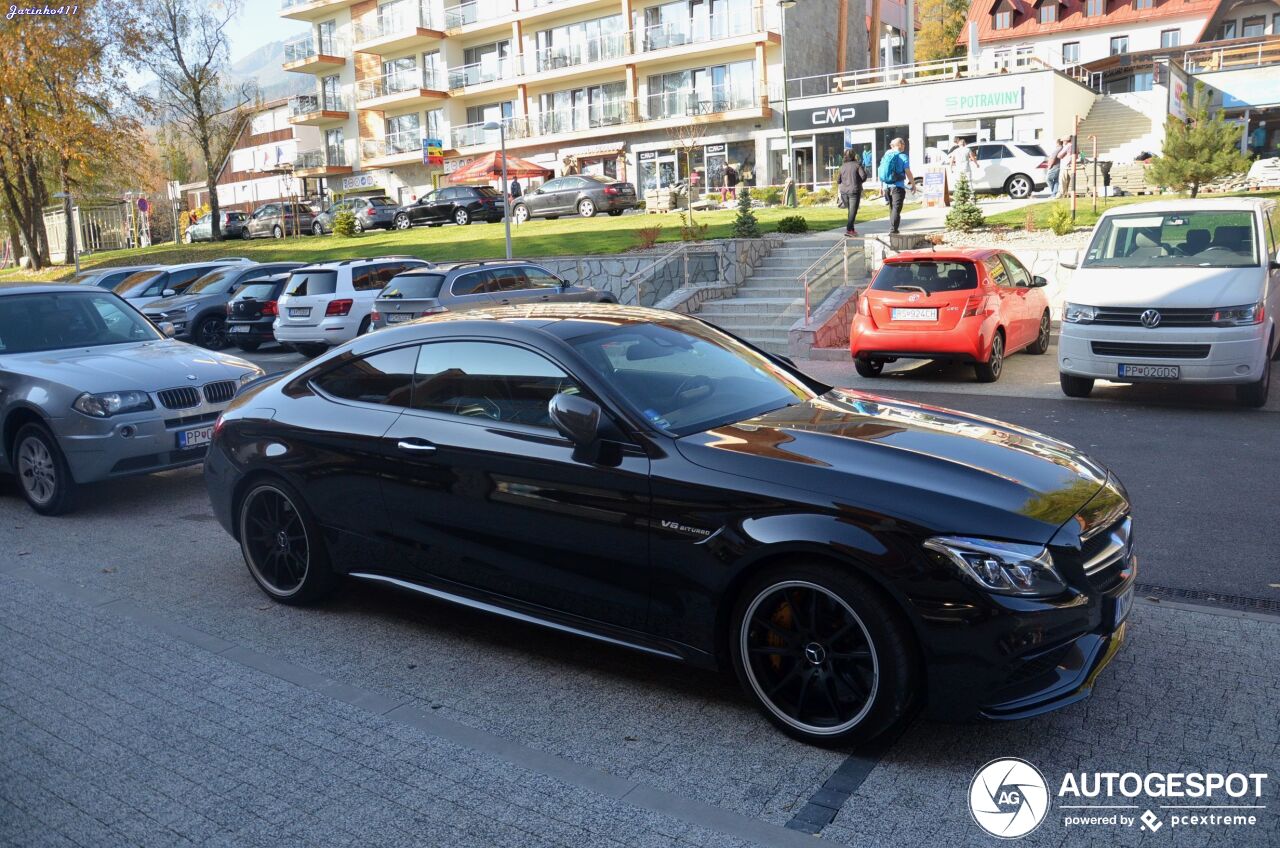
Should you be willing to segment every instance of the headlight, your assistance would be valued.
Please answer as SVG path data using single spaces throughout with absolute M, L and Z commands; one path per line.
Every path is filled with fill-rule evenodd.
M 95 394 L 85 393 L 76 398 L 72 405 L 75 410 L 94 418 L 107 418 L 117 414 L 154 409 L 154 405 L 148 393 L 138 391 L 125 391 L 121 392 L 108 392 Z
M 962 537 L 933 537 L 924 542 L 924 548 L 939 554 L 982 588 L 995 594 L 1027 596 L 1049 596 L 1059 594 L 1067 587 L 1054 567 L 1051 555 L 1047 548 L 1036 546 Z
M 1212 321 L 1215 326 L 1240 326 L 1255 325 L 1261 323 L 1265 317 L 1265 308 L 1263 303 L 1259 302 L 1251 305 L 1227 307 L 1215 310 Z
M 259 370 L 246 372 L 239 377 L 239 385 L 242 386 L 264 375 L 265 371 L 258 369 Z
M 1095 320 L 1098 311 L 1097 307 L 1069 303 L 1065 303 L 1063 310 L 1063 321 L 1070 323 L 1089 323 Z

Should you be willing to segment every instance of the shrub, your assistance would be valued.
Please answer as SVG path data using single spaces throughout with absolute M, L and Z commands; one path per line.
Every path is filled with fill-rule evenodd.
M 682 241 L 702 241 L 707 237 L 709 229 L 709 225 L 704 223 L 700 225 L 692 221 L 692 215 L 684 211 L 680 211 L 681 223 L 681 235 Z
M 810 205 L 807 199 L 808 199 L 811 193 L 808 188 L 801 186 L 796 188 L 796 205 Z
M 356 222 L 355 214 L 349 209 L 342 209 L 333 215 L 333 231 L 335 235 L 346 238 L 354 237 L 356 234 L 355 226 Z
M 642 249 L 648 249 L 653 247 L 658 241 L 664 228 L 660 225 L 654 225 L 640 228 L 635 231 L 637 246 Z
M 778 221 L 777 228 L 778 232 L 790 234 L 804 233 L 808 231 L 809 227 L 807 221 L 803 216 L 797 215 L 791 215 L 783 218 Z
M 1057 235 L 1062 236 L 1073 232 L 1074 226 L 1069 205 L 1065 203 L 1054 204 L 1050 211 L 1046 223 L 1049 229 Z
M 770 186 L 756 190 L 756 198 L 767 206 L 775 206 L 781 204 L 782 196 L 781 188 L 776 186 Z
M 758 222 L 752 210 L 751 204 L 752 200 L 750 189 L 744 186 L 739 186 L 737 201 L 738 212 L 733 223 L 732 231 L 734 238 L 759 238 L 761 234 Z
M 945 220 L 945 228 L 964 232 L 969 232 L 985 225 L 985 218 L 976 201 L 967 176 L 961 176 L 957 183 L 956 189 L 952 197 L 952 207 Z
M 798 195 L 798 205 L 811 206 L 823 205 L 831 202 L 833 198 L 833 194 L 830 189 L 824 187 L 813 192 L 802 189 Z

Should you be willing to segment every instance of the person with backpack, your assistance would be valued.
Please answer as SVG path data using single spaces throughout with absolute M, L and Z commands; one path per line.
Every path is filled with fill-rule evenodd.
M 512 199 L 519 199 L 522 195 L 522 188 L 517 178 L 512 178 L 508 188 L 509 194 Z
M 845 151 L 844 159 L 838 174 L 838 190 L 842 205 L 848 209 L 846 236 L 856 236 L 856 220 L 862 196 L 863 184 L 869 177 L 868 171 L 864 168 L 861 156 L 851 148 Z
M 878 177 L 885 190 L 890 206 L 890 234 L 898 234 L 902 207 L 905 200 L 907 181 L 915 181 L 909 166 L 905 140 L 899 137 L 890 141 L 890 149 L 885 152 L 878 169 Z
M 728 164 L 724 169 L 723 174 L 722 201 L 726 201 L 731 198 L 736 200 L 736 187 L 740 181 L 739 174 L 732 164 Z

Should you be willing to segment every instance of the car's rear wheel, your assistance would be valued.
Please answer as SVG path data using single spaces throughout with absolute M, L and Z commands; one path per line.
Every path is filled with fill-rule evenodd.
M 236 346 L 241 350 L 245 352 L 253 352 L 258 350 L 261 344 L 259 341 L 239 341 Z
M 354 224 L 354 230 L 356 233 L 361 234 L 365 231 L 365 227 L 363 223 L 359 217 L 356 217 Z
M 454 217 L 455 223 L 460 226 L 465 226 L 470 224 L 471 220 L 469 212 L 465 209 L 460 208 L 460 209 L 455 210 Z
M 1023 174 L 1015 174 L 1006 181 L 1005 187 L 1005 191 L 1012 199 L 1024 199 L 1032 194 L 1034 188 L 1034 184 L 1030 177 Z
M 978 382 L 989 383 L 997 381 L 1002 373 L 1005 351 L 1004 335 L 1002 331 L 997 331 L 992 341 L 990 354 L 987 361 L 975 364 L 975 372 Z
M 312 229 L 313 235 L 318 236 L 322 236 L 324 233 L 324 229 L 322 223 L 317 221 L 318 222 L 313 223 Z
M 596 204 L 589 198 L 583 198 L 578 204 L 577 210 L 580 215 L 585 218 L 592 218 L 596 213 Z
M 314 358 L 324 353 L 328 350 L 328 346 L 323 344 L 300 344 L 295 347 L 298 353 L 308 358 Z
M 1048 351 L 1051 339 L 1051 320 L 1049 311 L 1047 309 L 1043 314 L 1041 318 L 1038 335 L 1034 343 L 1026 349 L 1027 353 L 1035 355 L 1043 355 Z
M 371 316 L 365 316 L 359 325 L 357 331 L 357 336 L 362 336 L 369 332 L 371 325 Z
M 839 745 L 869 740 L 904 718 L 915 698 L 918 674 L 911 634 L 899 616 L 877 589 L 844 569 L 820 563 L 797 562 L 766 572 L 749 582 L 735 606 L 731 643 L 733 666 L 745 691 L 776 726 L 797 739 L 820 745 Z
M 1264 360 L 1264 369 L 1261 379 L 1252 383 L 1236 385 L 1236 400 L 1243 406 L 1254 408 L 1259 408 L 1265 406 L 1268 400 L 1272 366 L 1272 362 L 1269 358 Z
M 44 425 L 31 423 L 22 427 L 16 435 L 13 447 L 13 465 L 18 477 L 20 491 L 27 502 L 36 512 L 45 515 L 58 515 L 71 511 L 74 507 L 76 487 L 64 455 L 52 433 Z
M 1094 387 L 1095 379 L 1063 373 L 1060 373 L 1060 388 L 1066 396 L 1076 398 L 1087 398 L 1091 393 Z
M 228 343 L 225 320 L 218 316 L 209 316 L 200 320 L 193 329 L 192 338 L 198 346 L 212 350 L 220 350 L 226 347 Z
M 616 217 L 622 215 L 624 210 L 609 210 L 608 213 L 610 217 Z
M 854 362 L 857 373 L 861 376 L 867 378 L 875 378 L 880 376 L 883 370 L 885 364 L 883 360 L 873 359 L 855 358 Z
M 518 224 L 522 224 L 528 221 L 530 216 L 527 206 L 523 204 L 518 204 L 512 211 L 513 220 Z
M 272 479 L 259 482 L 251 486 L 240 502 L 238 526 L 243 556 L 251 575 L 263 591 L 274 600 L 285 604 L 300 605 L 314 602 L 330 591 L 337 582 L 317 525 L 299 494 L 284 482 Z

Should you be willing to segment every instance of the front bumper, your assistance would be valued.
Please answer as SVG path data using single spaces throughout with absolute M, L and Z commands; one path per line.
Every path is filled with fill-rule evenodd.
M 1268 322 L 1252 326 L 1224 328 L 1160 328 L 1152 329 L 1090 324 L 1063 324 L 1059 341 L 1059 371 L 1070 375 L 1128 383 L 1137 382 L 1132 378 L 1119 378 L 1118 371 L 1119 364 L 1176 365 L 1180 370 L 1179 382 L 1226 383 L 1250 383 L 1261 379 L 1267 356 L 1267 345 L 1270 329 Z M 1121 344 L 1210 345 L 1207 356 L 1195 358 L 1169 358 L 1134 355 L 1113 356 L 1095 354 L 1093 342 Z
M 100 419 L 74 413 L 62 418 L 50 420 L 51 427 L 65 455 L 73 479 L 78 483 L 87 483 L 120 477 L 132 476 L 198 464 L 203 461 L 207 450 L 206 446 L 184 449 L 178 448 L 178 434 L 184 430 L 211 427 L 227 404 L 206 404 L 191 409 L 175 410 L 159 409 Z
M 958 325 L 951 330 L 887 329 L 878 328 L 871 317 L 859 314 L 854 317 L 850 330 L 850 353 L 855 358 L 877 358 L 881 359 L 910 358 L 953 360 L 967 362 L 984 362 L 989 358 L 991 342 L 996 326 L 995 321 L 976 316 L 961 319 Z

